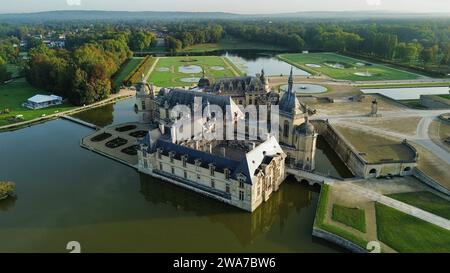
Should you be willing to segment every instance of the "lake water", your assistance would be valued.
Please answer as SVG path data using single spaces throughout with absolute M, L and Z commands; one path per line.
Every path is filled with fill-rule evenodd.
M 83 251 L 90 252 L 338 252 L 343 250 L 311 236 L 312 228 L 319 192 L 289 179 L 271 199 L 251 214 L 139 173 L 133 169 L 80 147 L 79 143 L 81 138 L 91 133 L 90 129 L 65 120 L 55 120 L 16 131 L 0 133 L 0 179 L 16 182 L 17 198 L 0 202 L 0 252 L 68 252 L 65 248 L 68 241 L 79 241 Z M 79 114 L 78 118 L 103 126 L 139 120 L 133 111 L 134 99 L 130 99 Z M 317 159 L 318 171 L 336 176 L 341 175 L 345 176 L 348 171 L 331 148 L 319 139 Z
M 375 89 L 361 89 L 362 92 L 366 94 L 380 94 L 388 97 L 395 100 L 419 100 L 421 95 L 436 95 L 449 94 L 449 87 L 414 87 L 412 88 L 397 88 Z
M 270 76 L 289 75 L 292 66 L 289 64 L 276 58 L 276 57 L 270 55 L 251 53 L 225 53 L 224 55 L 249 76 L 254 76 L 261 73 L 261 69 L 264 69 L 266 75 Z M 300 69 L 293 67 L 293 74 L 306 76 L 310 75 L 309 73 Z

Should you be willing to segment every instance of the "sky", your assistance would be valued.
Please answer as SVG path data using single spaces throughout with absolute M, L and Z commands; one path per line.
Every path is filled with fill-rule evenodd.
M 14 13 L 59 10 L 99 10 L 140 11 L 185 11 L 198 12 L 213 11 L 228 12 L 244 14 L 253 14 L 310 11 L 380 11 L 403 12 L 450 12 L 450 0 L 0 0 L 0 13 Z

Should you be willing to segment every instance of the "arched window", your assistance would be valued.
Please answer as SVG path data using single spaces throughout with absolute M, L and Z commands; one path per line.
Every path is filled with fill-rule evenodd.
M 289 123 L 288 121 L 284 121 L 283 136 L 287 138 L 288 136 L 289 138 Z
M 406 167 L 404 170 L 404 172 L 408 172 L 412 170 L 411 169 L 410 167 Z
M 369 173 L 372 174 L 376 174 L 376 169 L 371 169 Z

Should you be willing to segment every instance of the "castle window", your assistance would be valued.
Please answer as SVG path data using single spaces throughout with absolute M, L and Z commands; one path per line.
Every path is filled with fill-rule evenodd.
M 284 123 L 283 136 L 287 138 L 288 136 L 289 138 L 289 123 L 288 121 L 284 121 Z
M 215 183 L 214 179 L 211 179 L 211 188 L 215 188 Z
M 209 164 L 210 175 L 213 176 L 215 175 L 215 166 L 213 164 Z
M 142 101 L 142 110 L 146 110 L 146 106 L 145 101 Z
M 224 169 L 224 173 L 225 177 L 226 180 L 230 180 L 230 170 L 228 169 Z
M 171 167 L 171 172 L 174 176 L 175 172 L 174 167 Z
M 143 157 L 147 157 L 147 152 L 144 148 L 142 151 L 143 155 Z
M 166 118 L 170 118 L 169 113 L 169 109 L 167 109 L 166 108 L 165 113 Z
M 169 153 L 170 163 L 173 163 L 174 162 L 174 158 L 175 154 L 174 152 L 171 152 Z
M 251 97 L 249 100 L 249 103 L 250 105 L 253 104 L 253 101 Z
M 183 167 L 186 167 L 187 165 L 187 155 L 184 155 L 182 158 L 182 163 Z
M 242 201 L 244 200 L 244 192 L 243 191 L 239 191 L 239 200 Z
M 201 178 L 200 174 L 197 174 L 197 179 L 200 180 Z
M 163 164 L 161 162 L 159 165 L 160 170 L 163 171 Z
M 230 193 L 230 185 L 228 184 L 226 184 L 226 193 Z
M 197 159 L 195 161 L 196 171 L 200 171 L 201 161 Z
M 239 186 L 240 188 L 244 188 L 244 184 L 241 180 L 241 182 L 239 182 Z
M 184 171 L 184 179 L 187 179 L 187 173 L 188 172 Z
M 158 159 L 161 159 L 162 157 L 162 149 L 158 148 L 157 151 L 157 155 Z
M 144 163 L 144 168 L 148 168 L 148 161 L 145 159 L 144 158 L 143 165 Z

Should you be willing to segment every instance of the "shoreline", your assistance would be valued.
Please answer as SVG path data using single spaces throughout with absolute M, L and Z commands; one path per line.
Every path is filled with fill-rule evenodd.
M 111 97 L 106 99 L 89 105 L 77 107 L 77 108 L 57 113 L 43 117 L 38 118 L 26 121 L 14 123 L 8 125 L 0 126 L 0 133 L 4 132 L 8 132 L 22 129 L 26 127 L 30 127 L 36 125 L 52 120 L 61 118 L 64 116 L 71 115 L 93 109 L 106 105 L 114 103 L 118 101 L 133 97 L 135 95 L 126 93 L 121 95 L 119 93 L 115 94 Z

